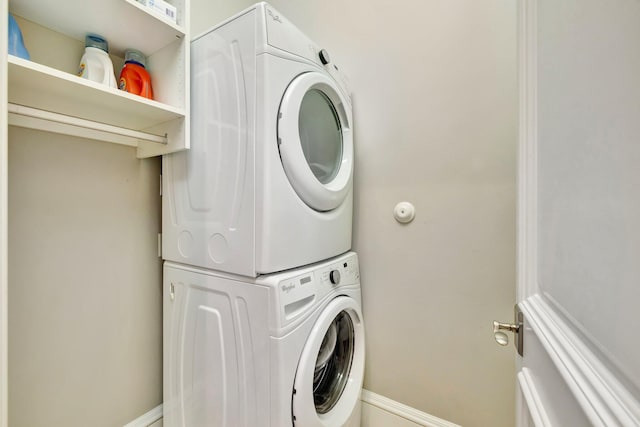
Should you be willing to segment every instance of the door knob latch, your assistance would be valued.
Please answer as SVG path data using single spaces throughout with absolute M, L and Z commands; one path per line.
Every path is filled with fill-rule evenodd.
M 523 315 L 517 303 L 514 308 L 514 313 L 515 323 L 513 324 L 494 321 L 493 324 L 493 329 L 494 337 L 497 343 L 503 346 L 508 345 L 509 339 L 506 332 L 513 332 L 515 340 L 514 343 L 519 355 L 523 357 Z

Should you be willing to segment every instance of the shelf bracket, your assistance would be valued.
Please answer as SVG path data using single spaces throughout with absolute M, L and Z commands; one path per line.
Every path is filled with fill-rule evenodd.
M 128 129 L 93 121 L 20 105 L 8 103 L 8 121 L 9 125 L 39 130 L 61 134 L 137 147 L 140 140 L 166 145 L 168 141 L 167 135 L 156 135 L 140 131 Z

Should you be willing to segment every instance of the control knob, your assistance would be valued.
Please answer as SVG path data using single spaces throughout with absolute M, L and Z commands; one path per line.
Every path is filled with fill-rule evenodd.
M 329 64 L 330 60 L 329 54 L 328 53 L 325 49 L 321 49 L 318 54 L 320 60 L 323 65 L 325 65 Z
M 332 284 L 337 285 L 340 283 L 340 278 L 341 280 L 340 273 L 338 270 L 332 270 L 329 275 L 330 280 Z

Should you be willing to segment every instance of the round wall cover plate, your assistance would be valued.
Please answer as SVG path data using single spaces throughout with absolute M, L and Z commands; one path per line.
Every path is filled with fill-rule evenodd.
M 415 217 L 415 207 L 411 203 L 407 202 L 400 202 L 395 206 L 394 211 L 394 216 L 397 221 L 404 224 L 412 221 Z

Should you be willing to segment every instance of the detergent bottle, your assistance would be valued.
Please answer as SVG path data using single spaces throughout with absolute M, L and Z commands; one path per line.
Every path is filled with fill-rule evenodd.
M 125 52 L 125 64 L 120 74 L 119 85 L 119 89 L 127 92 L 145 97 L 149 99 L 153 99 L 153 93 L 150 76 L 146 68 L 146 58 L 141 52 L 133 49 L 127 49 Z
M 21 58 L 29 60 L 30 56 L 24 44 L 22 33 L 19 27 L 12 14 L 8 13 L 8 31 L 9 29 L 8 38 L 8 53 L 12 55 L 17 56 Z
M 108 43 L 105 38 L 96 34 L 87 34 L 85 38 L 85 52 L 81 59 L 78 74 L 82 78 L 101 83 L 113 88 L 117 87 L 112 63 L 108 53 Z

